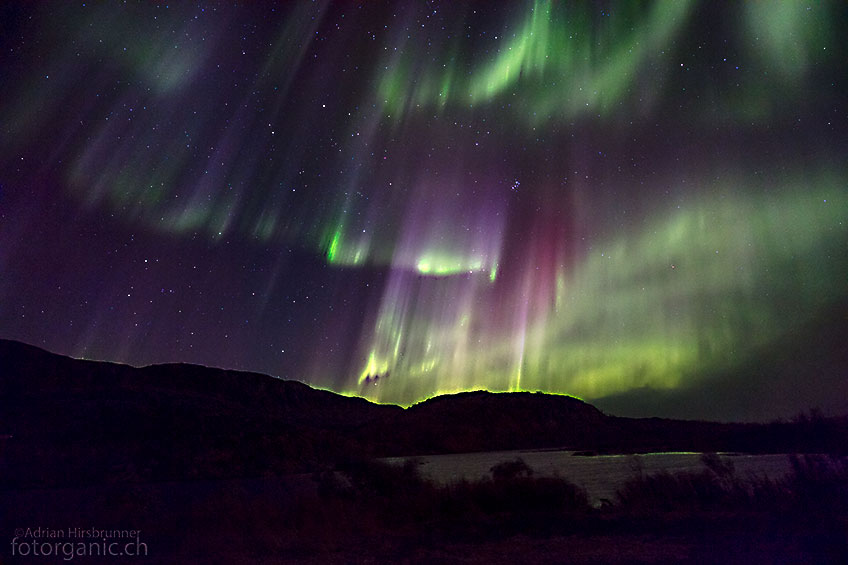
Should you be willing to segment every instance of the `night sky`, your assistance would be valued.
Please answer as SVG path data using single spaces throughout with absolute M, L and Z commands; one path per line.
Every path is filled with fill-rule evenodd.
M 0 17 L 0 335 L 76 357 L 142 365 L 177 361 L 262 372 L 376 400 L 407 405 L 436 394 L 477 389 L 550 391 L 600 402 L 613 397 L 619 414 L 764 420 L 820 406 L 827 414 L 848 409 L 848 376 L 821 359 L 841 353 L 824 346 L 782 373 L 767 361 L 776 350 L 809 342 L 843 320 L 848 292 L 848 9 L 844 2 L 538 2 L 287 2 L 236 7 L 201 3 L 2 3 Z

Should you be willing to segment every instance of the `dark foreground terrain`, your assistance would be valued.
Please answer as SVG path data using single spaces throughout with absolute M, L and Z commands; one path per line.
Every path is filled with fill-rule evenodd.
M 828 563 L 848 562 L 848 463 L 848 421 L 808 414 L 789 422 L 759 425 L 616 418 L 574 398 L 553 395 L 469 393 L 437 398 L 407 409 L 373 404 L 265 376 L 180 365 L 141 368 L 68 359 L 23 344 L 0 341 L 0 562 L 69 562 L 65 551 L 77 551 L 71 559 L 100 562 L 122 559 L 161 563 L 346 562 L 418 562 L 491 563 L 630 562 Z M 375 461 L 376 457 L 521 448 L 568 448 L 591 453 L 677 450 L 795 453 L 791 474 L 780 480 L 738 475 L 726 459 L 705 454 L 703 471 L 676 475 L 635 473 L 614 498 L 597 507 L 566 477 L 539 477 L 519 459 L 493 466 L 490 479 L 447 485 L 432 484 L 420 476 L 414 461 L 398 467 Z M 95 550 L 81 532 L 92 532 L 93 537 L 136 530 L 146 557 L 87 557 Z
M 794 471 L 783 481 L 739 477 L 717 456 L 706 456 L 707 468 L 700 473 L 636 475 L 600 508 L 590 506 L 584 492 L 564 478 L 538 478 L 519 461 L 507 461 L 493 468 L 492 478 L 440 487 L 419 478 L 414 462 L 400 467 L 369 461 L 351 461 L 331 470 L 293 477 L 150 483 L 117 483 L 86 487 L 8 491 L 0 493 L 0 504 L 11 511 L 0 521 L 6 539 L 2 554 L 9 562 L 30 562 L 9 545 L 17 530 L 23 543 L 52 544 L 73 542 L 72 551 L 80 540 L 70 537 L 70 528 L 137 530 L 145 556 L 125 559 L 154 563 L 459 563 L 846 563 L 848 550 L 848 463 L 825 455 L 794 458 Z M 65 530 L 51 538 L 27 538 L 26 528 Z M 53 554 L 65 551 L 64 545 L 54 546 Z

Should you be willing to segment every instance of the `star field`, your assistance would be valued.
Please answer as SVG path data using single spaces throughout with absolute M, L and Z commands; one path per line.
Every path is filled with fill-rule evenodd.
M 838 2 L 704 3 L 694 1 L 573 3 L 540 0 L 524 2 L 281 2 L 232 7 L 215 4 L 9 3 L 2 8 L 0 140 L 0 335 L 71 355 L 140 365 L 178 361 L 262 372 L 380 401 L 409 404 L 439 393 L 473 390 L 545 390 L 593 400 L 642 390 L 683 391 L 744 367 L 848 299 L 848 201 L 845 6 Z M 845 379 L 829 379 L 789 407 L 795 411 L 818 405 L 831 410 Z M 786 415 L 786 407 L 759 406 L 732 416 Z

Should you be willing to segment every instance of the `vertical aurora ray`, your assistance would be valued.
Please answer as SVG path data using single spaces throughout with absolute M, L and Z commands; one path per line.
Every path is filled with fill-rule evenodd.
M 739 195 L 736 187 L 716 185 L 687 212 L 657 211 L 644 233 L 608 239 L 574 261 L 568 272 L 556 269 L 563 260 L 543 251 L 550 240 L 542 237 L 529 245 L 538 253 L 517 259 L 518 276 L 506 291 L 477 276 L 423 277 L 398 269 L 383 297 L 375 334 L 365 347 L 373 355 L 359 379 L 359 393 L 384 401 L 407 403 L 439 393 L 484 387 L 495 390 L 551 390 L 593 398 L 641 387 L 674 388 L 705 370 L 737 364 L 751 350 L 783 335 L 787 304 L 793 304 L 792 317 L 801 321 L 844 291 L 840 276 L 848 266 L 839 238 L 848 234 L 841 211 L 848 199 L 837 178 L 826 175 L 805 182 L 809 188 L 800 194 L 793 186 L 777 188 L 768 198 Z
M 500 35 L 502 46 L 481 53 L 478 58 L 487 61 L 473 73 L 459 75 L 456 70 L 458 58 L 453 47 L 440 56 L 441 60 L 451 62 L 423 68 L 397 56 L 383 67 L 387 69 L 379 81 L 378 97 L 384 101 L 386 112 L 396 118 L 404 116 L 412 107 L 485 104 L 501 102 L 507 94 L 514 97 L 520 91 L 522 97 L 511 102 L 535 125 L 553 118 L 571 119 L 587 114 L 607 113 L 617 109 L 628 90 L 632 88 L 639 72 L 654 64 L 664 45 L 669 43 L 681 29 L 693 7 L 693 2 L 688 0 L 666 4 L 657 2 L 646 8 L 641 2 L 620 2 L 612 13 L 600 11 L 590 3 L 558 3 L 547 0 L 536 0 L 527 10 L 523 23 L 508 25 Z
M 473 389 L 554 391 L 591 399 L 645 388 L 683 390 L 723 370 L 732 371 L 848 297 L 846 233 L 846 36 L 838 29 L 848 10 L 838 2 L 731 5 L 697 1 L 527 2 L 358 4 L 330 1 L 241 6 L 45 4 L 11 12 L 0 65 L 10 93 L 0 101 L 0 331 L 68 353 L 102 351 L 101 357 L 138 364 L 182 360 L 259 370 L 378 400 L 408 404 L 438 393 Z M 46 277 L 29 255 L 75 262 L 47 283 L 21 283 Z

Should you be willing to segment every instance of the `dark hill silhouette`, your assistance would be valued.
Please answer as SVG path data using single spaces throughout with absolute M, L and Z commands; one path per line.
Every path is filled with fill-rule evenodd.
M 0 435 L 3 439 L 0 465 L 3 481 L 15 484 L 84 483 L 108 480 L 172 479 L 190 477 L 252 476 L 269 473 L 284 473 L 309 469 L 328 459 L 374 451 L 359 444 L 357 430 L 366 423 L 403 411 L 398 407 L 377 405 L 360 398 L 348 398 L 292 381 L 285 381 L 264 375 L 177 364 L 135 368 L 125 365 L 69 359 L 17 342 L 0 340 Z
M 607 428 L 611 419 L 592 406 L 578 399 L 568 396 L 528 392 L 502 393 L 477 391 L 434 397 L 411 407 L 402 415 L 411 425 L 399 428 L 396 436 L 401 443 L 417 447 L 421 452 L 436 453 L 469 451 L 469 446 L 474 446 L 475 450 L 492 450 L 510 448 L 539 448 L 557 446 L 584 445 L 595 437 L 596 431 Z
M 593 452 L 624 452 L 669 450 L 791 452 L 844 450 L 848 442 L 848 420 L 835 418 L 806 417 L 796 422 L 765 425 L 620 418 L 603 414 L 593 406 L 572 397 L 537 393 L 469 392 L 433 398 L 406 409 L 374 403 L 259 374 L 177 364 L 136 368 L 119 364 L 71 359 L 14 341 L 0 340 L 0 488 L 69 484 L 274 475 L 317 470 L 356 458 L 517 449 L 564 448 Z

